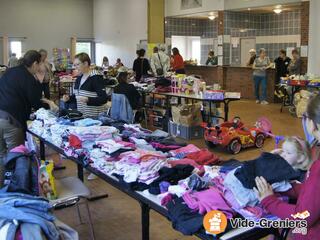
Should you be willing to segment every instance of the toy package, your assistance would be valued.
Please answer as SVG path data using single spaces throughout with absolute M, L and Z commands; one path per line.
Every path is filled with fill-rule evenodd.
M 57 194 L 55 186 L 55 180 L 53 174 L 54 164 L 52 160 L 44 160 L 46 161 L 41 161 L 41 165 L 39 171 L 39 179 L 40 189 L 42 193 L 43 196 L 50 200 L 56 199 L 57 198 Z

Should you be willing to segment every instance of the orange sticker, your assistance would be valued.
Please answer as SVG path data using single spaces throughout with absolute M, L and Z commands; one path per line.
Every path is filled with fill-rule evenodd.
M 217 210 L 213 210 L 213 211 L 208 212 L 205 216 L 203 220 L 203 225 L 206 231 L 213 234 L 219 234 L 224 232 L 227 226 L 227 219 L 226 215 L 222 212 Z

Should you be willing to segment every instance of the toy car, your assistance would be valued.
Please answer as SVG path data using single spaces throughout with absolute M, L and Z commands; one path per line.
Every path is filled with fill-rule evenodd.
M 233 154 L 238 154 L 242 148 L 245 148 L 254 146 L 258 148 L 262 148 L 264 141 L 267 136 L 261 128 L 255 127 L 246 127 L 241 121 L 239 117 L 235 117 L 232 121 L 228 121 L 216 126 L 212 127 L 206 127 L 204 135 L 205 141 L 208 147 L 213 147 L 219 145 L 229 148 L 227 149 Z

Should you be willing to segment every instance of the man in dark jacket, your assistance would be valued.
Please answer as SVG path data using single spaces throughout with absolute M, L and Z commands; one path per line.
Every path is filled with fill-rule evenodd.
M 274 60 L 276 69 L 277 76 L 276 77 L 276 84 L 279 84 L 280 82 L 280 78 L 283 77 L 287 76 L 288 72 L 288 67 L 290 63 L 291 59 L 290 58 L 286 56 L 286 51 L 283 49 L 282 49 L 278 52 L 280 53 L 279 57 Z

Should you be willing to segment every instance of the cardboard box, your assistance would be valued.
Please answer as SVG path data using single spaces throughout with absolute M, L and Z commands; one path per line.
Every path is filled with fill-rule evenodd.
M 199 126 L 202 122 L 201 110 L 201 106 L 200 102 L 195 104 L 190 105 L 185 104 L 176 106 L 172 106 L 171 110 L 173 122 L 179 124 L 186 126 Z

